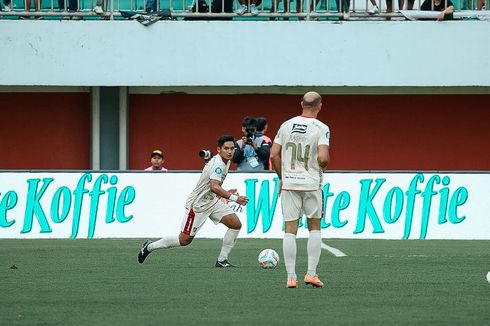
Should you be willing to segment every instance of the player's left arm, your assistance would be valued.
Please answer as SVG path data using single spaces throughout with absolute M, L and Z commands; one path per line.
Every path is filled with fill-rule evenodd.
M 320 137 L 318 142 L 318 146 L 317 150 L 318 154 L 318 163 L 321 169 L 325 169 L 328 165 L 330 161 L 329 144 L 330 146 L 330 133 L 329 128 L 325 125 L 325 129 L 321 131 Z

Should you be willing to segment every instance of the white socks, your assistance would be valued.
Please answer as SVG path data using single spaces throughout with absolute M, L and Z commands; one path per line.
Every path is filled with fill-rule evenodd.
M 292 279 L 297 280 L 296 270 L 295 272 L 296 254 L 297 250 L 296 243 L 296 234 L 286 233 L 285 232 L 283 240 L 283 252 L 285 265 L 288 276 L 288 279 Z
M 180 247 L 181 245 L 178 236 L 169 236 L 161 239 L 157 241 L 153 242 L 148 245 L 148 249 L 150 252 L 156 249 L 160 249 L 162 248 L 166 249 L 176 247 Z
M 316 275 L 316 270 L 321 254 L 321 230 L 310 230 L 307 246 L 308 258 L 308 269 L 307 274 L 312 276 Z
M 222 248 L 218 258 L 218 261 L 223 261 L 228 259 L 229 254 L 233 248 L 236 242 L 236 240 L 240 230 L 230 229 L 228 229 L 224 236 Z

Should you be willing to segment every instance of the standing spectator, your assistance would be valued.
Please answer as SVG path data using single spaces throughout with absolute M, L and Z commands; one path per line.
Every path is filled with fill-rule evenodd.
M 372 15 L 377 14 L 379 13 L 379 9 L 377 5 L 376 0 L 370 0 L 370 1 L 373 6 L 373 7 L 368 10 L 368 14 Z
M 243 137 L 235 143 L 235 151 L 231 162 L 238 164 L 237 171 L 258 171 L 265 170 L 265 166 L 268 164 L 270 153 L 270 147 L 268 143 L 264 141 L 264 139 L 256 137 L 257 125 L 257 119 L 250 117 L 245 117 L 242 122 L 242 127 Z
M 304 213 L 306 217 L 309 234 L 307 247 L 308 259 L 308 269 L 303 281 L 316 287 L 323 287 L 324 285 L 317 275 L 316 270 L 321 254 L 321 219 L 323 215 L 323 171 L 330 161 L 329 146 L 330 133 L 329 127 L 317 119 L 318 114 L 322 108 L 321 97 L 317 92 L 309 92 L 304 95 L 302 103 L 302 115 L 290 119 L 282 124 L 275 138 L 272 150 L 272 157 L 273 167 L 281 181 L 282 210 L 285 223 L 283 243 L 283 253 L 287 276 L 286 288 L 297 288 L 296 261 L 296 236 L 298 228 L 298 219 Z
M 11 0 L 5 0 L 3 1 L 4 5 L 3 11 L 7 12 L 12 10 L 11 5 Z
M 241 15 L 245 14 L 248 10 L 249 9 L 252 16 L 256 16 L 259 14 L 258 7 L 261 3 L 263 1 L 259 0 L 239 0 L 240 4 L 235 12 L 236 14 L 241 16 Z M 248 8 L 248 3 L 250 3 L 250 8 Z
M 96 3 L 96 5 L 93 10 L 97 15 L 103 15 L 104 11 L 105 11 L 106 7 L 104 4 L 104 0 L 97 0 Z
M 41 0 L 34 0 L 35 11 L 40 11 L 41 4 Z M 25 0 L 25 11 L 30 11 L 31 5 L 31 0 Z M 41 19 L 43 17 L 38 17 L 38 19 Z
M 349 20 L 350 16 L 350 0 L 336 0 L 336 4 L 339 12 L 342 13 L 342 19 L 345 20 Z
M 422 4 L 420 8 L 420 10 L 427 11 L 440 11 L 440 13 L 437 18 L 438 21 L 447 20 L 453 19 L 454 6 L 451 0 L 425 0 Z
M 78 5 L 77 0 L 62 0 L 58 0 L 59 8 L 61 10 L 65 10 L 65 1 L 68 7 L 68 11 L 70 12 L 74 12 L 78 11 Z
M 393 11 L 393 0 L 386 0 L 387 9 L 387 13 L 392 13 Z M 407 3 L 407 10 L 412 10 L 414 5 L 415 0 L 408 0 Z M 403 10 L 404 8 L 405 0 L 398 0 L 398 8 L 399 10 Z
M 152 12 L 156 12 L 157 10 L 157 1 L 159 0 L 147 0 L 146 3 L 146 12 L 148 13 Z
M 163 151 L 156 149 L 151 153 L 151 166 L 145 169 L 145 171 L 168 171 L 167 169 L 163 167 L 164 159 Z
M 269 146 L 270 148 L 272 145 L 272 140 L 267 136 L 265 134 L 267 130 L 268 126 L 266 118 L 262 117 L 258 117 L 257 120 L 257 130 L 255 136 L 258 138 L 262 138 Z M 270 169 L 272 165 L 270 159 L 268 160 L 266 165 L 265 163 L 264 166 L 265 170 L 270 170 Z

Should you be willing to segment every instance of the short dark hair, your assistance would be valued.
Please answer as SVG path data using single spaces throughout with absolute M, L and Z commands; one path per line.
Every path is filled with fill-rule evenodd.
M 258 132 L 262 132 L 267 124 L 267 122 L 266 118 L 262 117 L 258 117 L 256 120 L 256 127 Z
M 245 127 L 257 127 L 257 119 L 253 117 L 247 116 L 243 119 L 242 124 L 242 126 Z
M 235 142 L 235 140 L 233 136 L 229 135 L 224 135 L 220 137 L 219 137 L 217 141 L 217 145 L 218 147 L 222 147 L 223 146 L 225 142 L 232 141 L 230 142 Z

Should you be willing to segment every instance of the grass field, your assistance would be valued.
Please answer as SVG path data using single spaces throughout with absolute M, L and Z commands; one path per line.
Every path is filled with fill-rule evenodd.
M 278 240 L 240 239 L 230 257 L 231 262 L 240 266 L 234 269 L 218 269 L 213 266 L 221 244 L 219 240 L 197 239 L 190 247 L 158 251 L 151 254 L 142 266 L 137 263 L 136 257 L 143 240 L 0 240 L 0 325 L 208 325 L 215 324 L 232 325 L 341 325 L 364 324 L 410 325 L 419 324 L 442 325 L 490 325 L 490 286 L 485 277 L 490 268 L 490 241 L 443 241 L 325 240 L 326 243 L 345 252 L 349 256 L 338 258 L 323 250 L 318 272 L 327 285 L 322 289 L 307 288 L 302 282 L 298 289 L 286 289 L 284 263 L 273 270 L 264 270 L 258 267 L 256 257 L 262 248 L 275 248 L 281 255 L 282 242 Z M 298 240 L 298 277 L 302 277 L 306 270 L 306 239 Z

